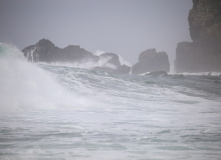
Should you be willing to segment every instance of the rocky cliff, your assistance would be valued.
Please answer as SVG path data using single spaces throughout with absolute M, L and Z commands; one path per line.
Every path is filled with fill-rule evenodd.
M 176 53 L 175 68 L 176 72 L 199 72 L 216 71 L 221 72 L 221 0 L 193 0 L 193 8 L 190 10 L 188 19 L 190 28 L 190 35 L 193 41 L 194 42 L 182 42 L 177 45 Z
M 22 51 L 27 59 L 30 61 L 35 62 L 49 62 L 47 63 L 56 62 L 65 62 L 77 64 L 81 64 L 88 63 L 93 64 L 94 68 L 101 69 L 110 72 L 120 74 L 128 74 L 130 70 L 130 67 L 121 64 L 119 60 L 119 56 L 117 54 L 111 53 L 105 53 L 99 56 L 93 54 L 77 45 L 70 45 L 64 48 L 60 48 L 54 45 L 51 41 L 46 39 L 42 39 L 34 45 L 32 45 L 23 49 Z
M 167 53 L 165 52 L 156 52 L 156 49 L 151 49 L 141 52 L 138 59 L 138 63 L 137 63 L 133 66 L 132 67 L 132 74 L 140 74 L 148 72 L 160 71 L 164 71 L 168 72 L 170 71 L 170 67 Z

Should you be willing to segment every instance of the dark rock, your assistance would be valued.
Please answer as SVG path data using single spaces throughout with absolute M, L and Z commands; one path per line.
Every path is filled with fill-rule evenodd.
M 113 73 L 120 74 L 129 74 L 131 70 L 131 67 L 130 67 L 126 65 L 121 65 L 118 69 L 113 72 Z
M 212 46 L 219 48 L 221 51 L 221 0 L 193 0 L 193 8 L 190 10 L 188 18 L 190 29 L 190 33 L 191 37 L 194 42 L 200 42 L 208 44 L 208 43 L 214 45 Z
M 137 62 L 133 67 L 132 65 L 132 74 L 140 74 L 148 72 L 160 71 L 164 71 L 169 72 L 170 68 L 168 57 L 167 53 L 165 52 L 161 52 L 157 53 L 155 49 L 150 49 L 140 53 L 138 60 L 138 64 Z
M 98 57 L 89 52 L 77 45 L 70 45 L 68 46 L 63 49 L 62 50 L 62 55 L 60 55 L 59 60 L 65 61 L 65 62 L 69 61 L 72 62 L 76 62 L 81 63 L 89 61 L 95 61 L 95 63 L 98 59 Z
M 176 53 L 175 68 L 176 72 L 209 72 L 216 71 L 221 72 L 221 0 L 193 0 L 193 8 L 190 10 L 188 19 L 190 28 L 190 34 L 193 42 L 182 42 L 177 45 Z
M 99 60 L 102 61 L 106 61 L 106 66 L 108 66 L 109 64 L 110 68 L 113 68 L 118 69 L 121 65 L 119 60 L 119 56 L 117 54 L 111 53 L 103 53 L 105 54 L 101 54 L 99 57 Z
M 55 46 L 51 41 L 44 39 L 43 39 L 34 45 L 27 47 L 26 48 L 21 51 L 23 51 L 25 56 L 31 61 L 35 61 L 48 62 L 55 61 L 57 55 L 60 53 L 61 49 Z
M 176 72 L 206 72 L 217 71 L 221 71 L 221 62 L 220 64 L 221 59 L 221 55 L 216 49 L 205 44 L 203 44 L 199 42 L 180 42 L 182 43 L 178 43 L 176 51 L 176 59 L 175 64 Z
M 98 59 L 97 56 L 96 56 L 82 48 L 79 47 L 81 46 L 72 45 L 65 47 L 67 48 L 62 49 L 55 46 L 51 41 L 44 39 L 42 39 L 37 43 L 28 47 L 27 47 L 22 50 L 24 54 L 28 59 L 29 60 L 36 62 L 36 61 L 45 62 L 79 62 L 88 60 L 88 59 L 97 61 L 96 60 Z
M 55 46 L 51 41 L 45 39 L 41 39 L 37 44 L 27 47 L 22 50 L 25 56 L 29 61 L 36 62 L 63 62 L 78 63 L 80 64 L 88 62 L 92 62 L 96 65 L 95 69 L 100 69 L 108 72 L 120 74 L 128 74 L 130 71 L 130 67 L 121 64 L 119 60 L 119 56 L 117 54 L 111 53 L 105 53 L 99 56 L 93 55 L 93 54 L 77 45 L 70 45 L 64 48 L 63 49 Z

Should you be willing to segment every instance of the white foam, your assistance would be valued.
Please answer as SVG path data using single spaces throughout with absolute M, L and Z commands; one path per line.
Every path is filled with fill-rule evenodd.
M 70 67 L 79 68 L 92 69 L 96 67 L 104 67 L 113 69 L 117 69 L 118 68 L 114 65 L 109 63 L 108 62 L 109 59 L 110 61 L 111 57 L 104 57 L 100 58 L 97 62 L 95 62 L 91 60 L 86 60 L 82 62 L 51 62 L 50 64 L 48 63 L 42 62 L 38 62 L 38 64 L 45 64 L 55 66 L 61 66 Z
M 105 53 L 105 51 L 100 50 L 96 50 L 94 54 L 95 55 L 99 56 Z
M 117 54 L 119 58 L 120 64 L 123 65 L 131 66 L 132 65 L 121 56 L 122 55 Z M 100 50 L 98 50 L 93 54 L 99 56 L 107 52 Z
M 126 65 L 131 67 L 131 64 L 127 61 L 120 55 L 119 56 L 118 54 L 121 65 Z
M 85 104 L 89 104 L 87 100 L 73 93 L 59 85 L 53 77 L 52 75 L 51 75 L 34 64 L 26 61 L 23 55 L 17 48 L 6 45 L 0 43 L 0 90 L 0 111 L 6 111 L 26 109 L 53 109 L 81 107 Z
M 186 75 L 201 76 L 220 76 L 221 74 L 221 72 L 205 72 L 191 73 L 186 72 L 180 73 L 176 73 L 170 72 L 169 75 Z
M 35 48 L 33 48 L 33 49 L 27 52 L 27 58 L 28 60 L 31 59 L 31 62 L 34 62 L 34 55 L 33 55 L 35 50 L 37 49 Z M 37 59 L 37 56 L 36 57 Z

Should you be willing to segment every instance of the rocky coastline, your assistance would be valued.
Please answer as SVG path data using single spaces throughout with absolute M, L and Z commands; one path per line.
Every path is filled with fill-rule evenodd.
M 44 62 L 51 63 L 55 62 L 79 64 L 92 63 L 94 64 L 94 69 L 98 69 L 117 74 L 129 74 L 132 70 L 132 74 L 140 74 L 148 72 L 158 71 L 162 71 L 169 72 L 170 68 L 168 57 L 167 53 L 163 52 L 156 52 L 156 49 L 150 49 L 140 53 L 137 63 L 131 67 L 120 63 L 119 56 L 114 53 L 104 53 L 98 56 L 93 54 L 77 45 L 70 45 L 64 48 L 60 48 L 54 45 L 51 41 L 46 39 L 42 39 L 34 45 L 29 46 L 23 49 L 24 56 L 30 61 L 35 62 Z
M 190 28 L 190 35 L 193 41 L 191 42 L 181 42 L 177 44 L 176 53 L 176 58 L 174 62 L 174 68 L 177 73 L 187 72 L 191 73 L 204 72 L 221 72 L 221 0 L 193 0 L 193 6 L 189 13 L 188 20 Z M 119 56 L 114 53 L 105 53 L 98 56 L 91 53 L 78 45 L 70 45 L 64 48 L 60 48 L 54 45 L 50 40 L 42 39 L 34 45 L 24 48 L 22 51 L 28 60 L 34 62 L 45 62 L 49 63 L 58 62 L 64 62 L 82 64 L 89 62 L 95 64 L 94 69 L 99 69 L 118 74 L 141 74 L 149 72 L 156 72 L 160 71 L 165 72 L 170 72 L 170 66 L 168 56 L 166 52 L 157 52 L 156 49 L 149 49 L 139 53 L 138 62 L 131 67 L 120 63 Z

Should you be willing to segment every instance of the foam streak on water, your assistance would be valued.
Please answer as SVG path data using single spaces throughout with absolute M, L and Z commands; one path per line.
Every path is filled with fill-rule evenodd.
M 5 76 L 0 77 L 1 86 L 0 97 L 0 159 L 7 160 L 84 160 L 169 160 L 173 159 L 196 160 L 221 159 L 221 78 L 217 75 L 172 75 L 155 77 L 151 76 L 133 75 L 124 76 L 114 75 L 101 71 L 90 69 L 76 68 L 68 66 L 29 63 L 24 59 L 16 55 L 21 52 L 1 44 L 0 74 Z M 11 55 L 10 55 L 12 51 L 16 52 Z

